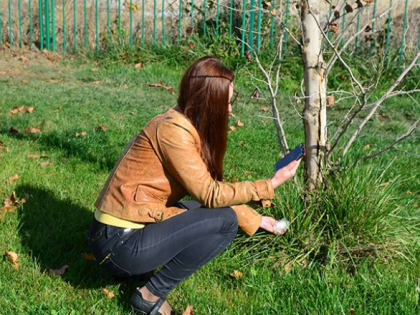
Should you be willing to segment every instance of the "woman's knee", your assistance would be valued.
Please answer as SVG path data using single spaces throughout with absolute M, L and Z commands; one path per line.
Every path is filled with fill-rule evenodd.
M 237 233 L 238 225 L 237 216 L 235 212 L 232 208 L 228 207 L 224 208 L 219 209 L 221 210 L 221 215 L 223 220 L 222 231 L 235 234 Z

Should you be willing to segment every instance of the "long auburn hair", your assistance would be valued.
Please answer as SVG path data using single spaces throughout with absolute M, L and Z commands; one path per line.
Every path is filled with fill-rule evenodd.
M 223 176 L 223 161 L 227 145 L 227 129 L 228 121 L 229 85 L 235 79 L 232 70 L 223 65 L 217 57 L 211 56 L 206 56 L 195 61 L 186 71 L 181 81 L 179 95 L 177 103 L 183 113 L 192 123 L 198 132 L 201 142 L 201 155 L 212 177 L 217 180 L 222 180 Z

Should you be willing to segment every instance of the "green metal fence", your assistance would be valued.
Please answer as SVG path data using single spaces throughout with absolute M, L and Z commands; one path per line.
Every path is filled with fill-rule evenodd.
M 49 50 L 53 52 L 74 52 L 80 49 L 90 49 L 103 50 L 113 43 L 141 46 L 149 45 L 153 47 L 172 45 L 180 45 L 184 42 L 211 35 L 214 40 L 226 36 L 237 40 L 239 53 L 244 56 L 247 50 L 257 54 L 268 48 L 273 48 L 281 35 L 283 35 L 283 57 L 297 46 L 287 31 L 292 28 L 299 35 L 297 24 L 298 16 L 297 2 L 286 0 L 190 0 L 186 1 L 178 0 L 33 0 L 0 0 L 0 44 L 22 47 L 26 46 Z M 397 0 L 381 0 L 388 3 L 381 25 L 376 6 L 380 2 L 375 0 L 371 3 L 363 2 L 364 8 L 357 8 L 355 1 L 331 0 L 325 8 L 327 18 L 323 23 L 328 30 L 328 37 L 343 45 L 347 37 L 359 32 L 363 24 L 363 20 L 374 19 L 355 39 L 354 50 L 372 55 L 376 50 L 383 50 L 386 56 L 394 46 L 402 59 L 406 48 L 412 42 L 411 48 L 420 49 L 420 5 L 417 6 L 417 17 L 410 19 L 409 7 L 419 0 L 400 0 L 405 9 L 393 6 Z M 393 23 L 394 10 L 400 10 L 399 25 Z M 410 42 L 407 38 L 407 31 L 410 21 L 415 24 L 410 30 L 410 36 L 416 35 Z M 351 3 L 352 10 L 347 7 Z

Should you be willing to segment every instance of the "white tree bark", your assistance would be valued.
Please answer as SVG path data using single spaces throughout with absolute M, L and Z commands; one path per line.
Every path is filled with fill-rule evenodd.
M 305 99 L 305 108 L 303 114 L 303 118 L 305 133 L 305 148 L 306 152 L 305 161 L 305 172 L 306 188 L 310 191 L 315 189 L 322 181 L 322 172 L 324 168 L 324 157 L 326 149 L 327 137 L 326 93 L 326 79 L 325 75 L 326 65 L 322 56 L 322 34 L 320 29 L 317 24 L 320 19 L 321 7 L 318 0 L 301 0 L 301 21 L 303 33 L 303 49 L 302 54 L 304 65 Z M 309 13 L 310 8 L 311 14 Z

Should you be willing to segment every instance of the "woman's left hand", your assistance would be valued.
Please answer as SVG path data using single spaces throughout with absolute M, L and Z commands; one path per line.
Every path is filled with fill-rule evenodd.
M 262 219 L 260 227 L 261 228 L 271 233 L 275 234 L 275 226 L 277 222 L 277 220 L 271 217 L 267 216 L 263 216 Z

